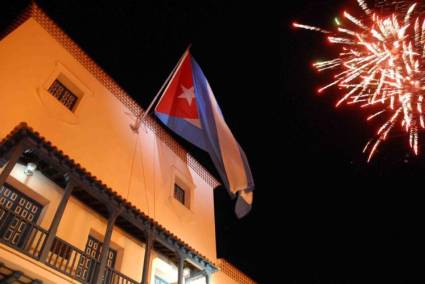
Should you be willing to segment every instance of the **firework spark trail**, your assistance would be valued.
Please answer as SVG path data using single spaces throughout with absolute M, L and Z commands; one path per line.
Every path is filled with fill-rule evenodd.
M 409 145 L 414 153 L 418 154 L 419 130 L 425 128 L 425 121 L 423 110 L 425 91 L 425 30 L 425 18 L 420 16 L 414 16 L 416 4 L 411 5 L 404 15 L 394 13 L 388 16 L 379 15 L 368 7 L 364 0 L 356 0 L 365 15 L 360 19 L 345 11 L 343 15 L 346 21 L 339 24 L 335 31 L 330 31 L 317 27 L 295 23 L 294 27 L 325 33 L 329 41 L 340 48 L 339 57 L 314 63 L 313 67 L 320 72 L 324 71 L 335 70 L 334 80 L 325 86 L 318 89 L 319 94 L 331 87 L 337 87 L 343 91 L 341 97 L 337 102 L 337 107 L 344 103 L 350 105 L 357 104 L 362 109 L 372 108 L 372 113 L 367 117 L 367 121 L 380 118 L 383 122 L 373 138 L 364 146 L 364 152 L 368 152 L 368 162 L 372 159 L 378 148 L 387 138 L 394 126 L 398 125 L 407 132 Z
M 371 13 L 370 9 L 368 8 L 367 3 L 363 0 L 357 0 L 357 1 L 359 5 L 364 11 L 367 15 L 370 15 Z
M 316 27 L 307 25 L 299 24 L 295 22 L 293 23 L 293 27 L 297 28 L 301 28 L 313 31 L 316 31 L 324 33 L 330 33 L 329 31 Z

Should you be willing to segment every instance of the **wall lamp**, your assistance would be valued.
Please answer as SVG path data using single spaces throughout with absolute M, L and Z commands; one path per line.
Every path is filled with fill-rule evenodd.
M 37 167 L 37 165 L 35 163 L 29 162 L 26 167 L 24 171 L 24 173 L 28 176 L 32 176 L 34 173 Z

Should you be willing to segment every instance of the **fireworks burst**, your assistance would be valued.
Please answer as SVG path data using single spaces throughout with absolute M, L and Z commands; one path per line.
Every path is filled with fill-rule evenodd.
M 368 109 L 372 112 L 366 120 L 375 119 L 379 117 L 383 119 L 383 123 L 378 129 L 375 136 L 369 140 L 364 149 L 368 154 L 368 163 L 374 155 L 379 145 L 386 140 L 394 126 L 399 126 L 407 133 L 410 147 L 414 153 L 418 155 L 418 131 L 425 128 L 424 112 L 425 78 L 425 18 L 420 16 L 413 16 L 416 4 L 411 5 L 405 14 L 394 13 L 388 16 L 382 16 L 371 10 L 363 0 L 356 0 L 364 13 L 364 17 L 358 18 L 346 12 L 342 13 L 344 19 L 334 31 L 330 31 L 312 26 L 293 23 L 294 27 L 320 32 L 326 34 L 329 41 L 339 47 L 339 56 L 335 59 L 314 63 L 313 66 L 319 71 L 331 70 L 335 71 L 333 81 L 318 90 L 319 94 L 331 87 L 337 87 L 344 92 L 336 104 L 337 108 L 340 104 L 358 105 L 362 109 Z

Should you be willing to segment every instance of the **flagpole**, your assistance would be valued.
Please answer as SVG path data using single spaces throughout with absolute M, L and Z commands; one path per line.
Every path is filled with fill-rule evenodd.
M 145 119 L 148 113 L 149 113 L 156 101 L 162 93 L 163 89 L 166 87 L 169 82 L 171 78 L 175 73 L 176 71 L 180 66 L 191 46 L 191 44 L 189 44 L 185 51 L 175 66 L 172 71 L 164 82 L 145 112 L 141 113 L 138 115 L 134 124 L 130 124 L 130 128 L 135 132 L 137 133 L 139 128 L 141 124 Z

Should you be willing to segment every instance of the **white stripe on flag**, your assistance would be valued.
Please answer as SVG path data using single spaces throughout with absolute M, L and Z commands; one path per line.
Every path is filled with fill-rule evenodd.
M 209 83 L 207 82 L 208 93 L 211 103 L 213 110 L 214 118 L 217 129 L 217 134 L 220 146 L 221 153 L 226 173 L 227 178 L 229 183 L 230 191 L 234 193 L 238 191 L 246 189 L 248 186 L 248 182 L 243 161 L 241 156 L 239 144 L 237 142 L 226 123 L 222 115 L 219 107 L 210 87 Z

